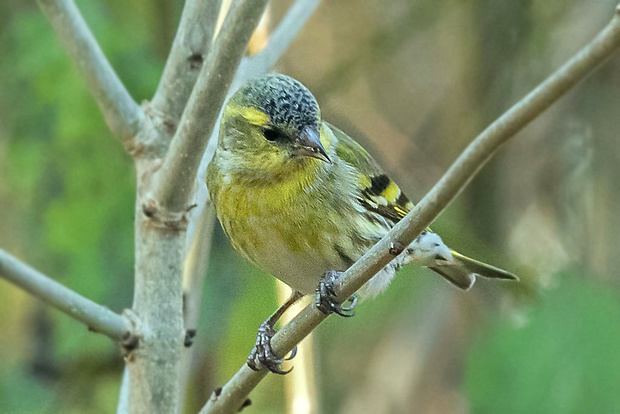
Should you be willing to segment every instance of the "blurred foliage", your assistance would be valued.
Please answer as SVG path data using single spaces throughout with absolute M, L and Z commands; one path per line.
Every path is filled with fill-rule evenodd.
M 331 317 L 317 332 L 316 360 L 322 412 L 456 413 L 461 412 L 620 412 L 613 390 L 620 386 L 620 362 L 614 350 L 618 339 L 620 285 L 613 269 L 620 267 L 620 255 L 615 254 L 615 235 L 620 233 L 618 175 L 619 60 L 615 58 L 519 135 L 480 174 L 433 226 L 454 248 L 517 272 L 524 281 L 513 285 L 481 281 L 467 295 L 456 291 L 424 269 L 403 269 L 387 293 L 360 306 L 356 317 L 346 321 Z M 277 68 L 298 78 L 315 92 L 325 117 L 364 143 L 414 200 L 425 193 L 472 137 L 586 43 L 608 21 L 616 1 L 552 0 L 390 1 L 324 2 Z M 30 3 L 9 0 L 0 3 L 0 246 L 76 291 L 117 311 L 132 305 L 134 179 L 131 161 L 108 131 L 101 114 L 42 14 Z M 42 305 L 9 284 L 0 281 L 0 413 L 105 413 L 114 411 L 122 367 L 120 352 L 103 336 L 91 334 L 78 323 Z M 276 308 L 274 283 L 234 253 L 219 228 L 215 235 L 204 292 L 200 329 L 194 346 L 201 351 L 190 382 L 186 412 L 196 412 L 214 387 L 223 384 L 245 359 L 253 343 L 257 326 Z M 77 3 L 110 61 L 136 101 L 150 99 L 156 87 L 182 9 L 180 2 L 116 1 Z M 282 377 L 269 376 L 252 395 L 251 412 L 283 412 Z M 283 14 L 290 0 L 273 1 L 273 21 Z
M 616 390 L 620 389 L 620 355 L 617 351 L 617 345 L 620 341 L 620 331 L 613 328 L 620 325 L 620 303 L 618 296 L 589 281 L 575 277 L 575 272 L 562 275 L 562 284 L 556 289 L 541 296 L 540 305 L 528 311 L 524 325 L 517 328 L 495 320 L 489 321 L 471 346 L 467 364 L 465 382 L 468 391 L 473 412 L 486 413 L 578 413 L 589 412 L 608 413 L 617 412 L 619 407 Z

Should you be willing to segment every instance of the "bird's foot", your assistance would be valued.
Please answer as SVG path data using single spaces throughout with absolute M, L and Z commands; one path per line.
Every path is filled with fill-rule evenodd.
M 317 289 L 315 302 L 318 309 L 323 313 L 327 315 L 334 313 L 344 317 L 349 317 L 354 316 L 354 309 L 357 303 L 357 299 L 355 295 L 353 295 L 346 300 L 350 303 L 348 306 L 343 306 L 343 303 L 338 302 L 334 288 L 335 282 L 342 272 L 332 270 L 327 272 L 326 272 Z
M 281 363 L 285 360 L 290 360 L 295 357 L 297 350 L 297 346 L 293 349 L 290 356 L 283 359 L 276 356 L 271 346 L 271 338 L 275 335 L 275 331 L 271 317 L 261 324 L 258 330 L 255 346 L 252 350 L 247 360 L 247 364 L 253 371 L 260 371 L 260 365 L 265 367 L 274 374 L 284 375 L 290 372 L 292 368 L 288 370 L 282 370 Z

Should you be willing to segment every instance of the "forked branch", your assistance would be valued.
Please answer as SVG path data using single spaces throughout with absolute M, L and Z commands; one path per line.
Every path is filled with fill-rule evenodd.
M 182 212 L 186 210 L 189 198 L 194 190 L 197 171 L 204 151 L 237 68 L 247 47 L 248 42 L 262 15 L 268 0 L 234 0 L 216 41 L 212 48 L 202 69 L 182 116 L 176 133 L 172 141 L 159 174 L 158 181 L 154 196 L 156 204 L 170 212 Z

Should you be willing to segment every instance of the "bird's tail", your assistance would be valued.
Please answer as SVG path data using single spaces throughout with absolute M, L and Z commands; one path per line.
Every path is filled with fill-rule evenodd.
M 471 288 L 476 280 L 476 276 L 480 276 L 488 278 L 496 279 L 513 280 L 518 281 L 518 276 L 501 269 L 488 264 L 483 263 L 465 256 L 455 251 L 451 251 L 454 260 L 450 262 L 444 261 L 437 261 L 428 267 L 442 276 L 456 286 L 464 290 Z

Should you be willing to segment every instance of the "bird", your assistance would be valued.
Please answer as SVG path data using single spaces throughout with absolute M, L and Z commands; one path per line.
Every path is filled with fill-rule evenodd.
M 248 81 L 233 94 L 224 107 L 216 150 L 207 168 L 206 184 L 220 224 L 235 249 L 248 260 L 291 287 L 293 293 L 287 301 L 260 326 L 255 346 L 248 359 L 248 365 L 257 371 L 261 365 L 278 374 L 287 373 L 279 367 L 282 360 L 274 355 L 269 342 L 275 332 L 274 325 L 285 310 L 302 296 L 317 293 L 317 307 L 326 314 L 333 312 L 350 317 L 354 301 L 348 308 L 334 300 L 333 283 L 339 274 L 348 268 L 376 243 L 415 206 L 365 149 L 348 135 L 322 118 L 319 104 L 309 89 L 296 79 L 282 74 L 270 73 Z M 467 257 L 447 247 L 439 235 L 428 229 L 393 262 L 367 282 L 358 292 L 362 298 L 375 296 L 387 287 L 399 267 L 412 261 L 426 266 L 460 289 L 471 289 L 477 275 L 491 279 L 518 280 L 512 273 Z

